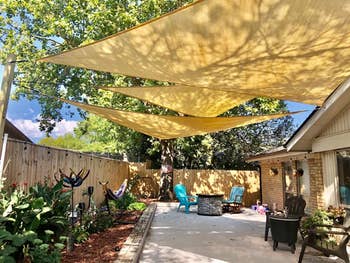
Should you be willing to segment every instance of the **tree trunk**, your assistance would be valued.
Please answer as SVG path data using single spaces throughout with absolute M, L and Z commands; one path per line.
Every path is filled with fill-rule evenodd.
M 164 201 L 168 201 L 173 200 L 173 162 L 174 150 L 173 143 L 174 145 L 174 140 L 161 140 L 161 167 L 160 188 L 160 193 L 159 200 Z

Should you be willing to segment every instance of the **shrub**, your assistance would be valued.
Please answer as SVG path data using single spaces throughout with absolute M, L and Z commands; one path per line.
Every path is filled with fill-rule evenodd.
M 113 217 L 107 214 L 100 212 L 93 216 L 91 216 L 87 215 L 84 219 L 83 227 L 89 234 L 94 233 L 101 232 L 110 227 L 114 225 L 114 221 Z
M 123 196 L 119 199 L 117 200 L 111 200 L 110 204 L 112 204 L 112 206 L 118 209 L 125 210 L 127 209 L 129 205 L 137 201 L 136 197 L 131 193 L 129 192 L 125 192 Z
M 29 194 L 14 188 L 12 193 L 1 192 L 0 205 L 0 262 L 21 262 L 26 258 L 30 257 L 33 262 L 60 262 L 60 251 L 64 246 L 62 242 L 65 240 L 64 233 L 67 228 L 68 222 L 64 212 L 63 205 L 67 207 L 65 203 L 65 197 L 62 192 L 62 183 L 59 183 L 51 188 L 46 184 L 38 184 L 30 189 Z
M 145 206 L 147 205 L 141 202 L 133 202 L 135 203 L 131 203 L 127 208 L 127 210 L 136 210 L 141 211 L 145 210 L 147 206 Z

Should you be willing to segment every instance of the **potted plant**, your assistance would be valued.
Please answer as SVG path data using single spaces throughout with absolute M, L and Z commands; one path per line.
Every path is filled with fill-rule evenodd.
M 303 237 L 303 238 L 307 238 L 311 239 L 320 238 L 324 237 L 326 235 L 325 233 L 328 229 L 322 226 L 328 225 L 328 226 L 333 224 L 333 220 L 330 219 L 327 211 L 321 209 L 317 209 L 311 216 L 303 218 L 301 222 L 301 226 L 300 230 Z M 317 228 L 317 231 L 313 231 L 316 230 Z
M 329 206 L 327 210 L 328 215 L 330 219 L 332 219 L 334 224 L 342 224 L 344 223 L 344 219 L 346 215 L 346 210 L 342 207 L 337 207 Z

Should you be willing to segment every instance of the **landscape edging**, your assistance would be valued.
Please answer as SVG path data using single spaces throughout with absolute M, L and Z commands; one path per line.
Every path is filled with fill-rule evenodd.
M 134 263 L 138 262 L 141 253 L 145 242 L 146 238 L 148 232 L 154 217 L 157 206 L 157 203 L 151 203 L 145 210 L 140 218 L 136 224 L 133 230 L 127 239 L 122 248 L 118 254 L 118 258 L 113 263 Z

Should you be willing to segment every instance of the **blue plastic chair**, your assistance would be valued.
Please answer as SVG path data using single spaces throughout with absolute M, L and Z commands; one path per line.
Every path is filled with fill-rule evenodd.
M 197 205 L 197 196 L 191 196 L 187 195 L 186 188 L 185 186 L 181 184 L 177 184 L 174 188 L 174 191 L 176 195 L 176 197 L 179 201 L 179 205 L 177 210 L 178 212 L 181 206 L 185 206 L 185 213 L 187 214 L 189 213 L 189 209 L 191 205 Z M 193 200 L 195 201 L 190 201 Z
M 230 193 L 229 199 L 225 200 L 222 201 L 223 207 L 225 211 L 228 211 L 231 206 L 232 205 L 233 205 L 234 211 L 240 211 L 240 208 L 242 204 L 243 196 L 245 189 L 243 186 L 233 186 Z
M 347 186 L 340 186 L 340 191 L 341 203 L 343 204 L 350 205 L 350 188 Z

